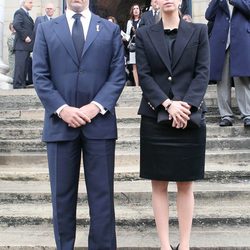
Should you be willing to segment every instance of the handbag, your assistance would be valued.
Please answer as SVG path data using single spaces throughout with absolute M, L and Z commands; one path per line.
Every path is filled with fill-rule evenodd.
M 202 117 L 202 113 L 203 113 L 201 109 L 198 109 L 194 111 L 191 111 L 190 120 L 188 120 L 188 122 L 187 127 L 192 128 L 199 128 L 201 125 Z M 165 124 L 171 126 L 172 126 L 172 120 L 169 119 L 169 113 L 164 109 L 162 108 L 158 110 L 157 117 L 157 123 L 161 124 Z
M 135 34 L 131 39 L 127 47 L 130 53 L 131 52 L 135 52 L 136 51 L 135 36 Z

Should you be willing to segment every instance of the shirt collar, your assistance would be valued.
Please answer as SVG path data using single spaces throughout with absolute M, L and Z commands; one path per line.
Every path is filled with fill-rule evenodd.
M 29 13 L 29 11 L 23 7 L 20 7 L 27 13 Z
M 89 19 L 90 19 L 91 15 L 91 13 L 89 9 L 90 8 L 88 8 L 84 10 L 79 14 L 82 14 L 83 17 Z M 73 18 L 73 15 L 77 13 L 69 9 L 67 9 L 66 12 L 66 17 L 70 19 L 71 18 Z

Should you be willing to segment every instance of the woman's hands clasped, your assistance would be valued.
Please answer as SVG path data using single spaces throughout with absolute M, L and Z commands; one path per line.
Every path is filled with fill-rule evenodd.
M 171 105 L 169 106 L 167 110 L 169 114 L 169 118 L 173 120 L 172 125 L 172 127 L 179 129 L 181 128 L 184 129 L 187 127 L 188 121 L 190 118 L 191 110 L 190 112 L 191 107 L 188 103 L 181 101 L 172 101 Z

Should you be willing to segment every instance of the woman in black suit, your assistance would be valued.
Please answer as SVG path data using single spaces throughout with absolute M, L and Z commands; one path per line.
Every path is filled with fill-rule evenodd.
M 152 202 L 155 219 L 162 250 L 170 250 L 169 231 L 169 222 L 168 185 L 169 181 L 177 182 L 177 210 L 179 225 L 180 243 L 177 249 L 182 250 L 189 250 L 189 245 L 194 206 L 193 181 L 204 178 L 205 147 L 206 139 L 206 128 L 204 115 L 206 108 L 203 100 L 209 80 L 209 46 L 206 25 L 189 23 L 181 19 L 178 10 L 180 0 L 157 0 L 161 10 L 162 20 L 155 25 L 143 27 L 137 30 L 136 51 L 137 66 L 143 95 L 138 113 L 142 116 L 140 133 L 141 139 L 140 177 L 152 180 Z M 162 117 L 166 121 L 161 121 Z

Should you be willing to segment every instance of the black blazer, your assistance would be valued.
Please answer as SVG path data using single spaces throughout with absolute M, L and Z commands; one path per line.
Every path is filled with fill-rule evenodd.
M 209 50 L 209 45 L 207 31 L 207 26 L 204 24 L 199 24 L 189 23 L 181 19 L 178 30 L 173 53 L 173 59 L 171 63 L 166 45 L 162 21 L 154 25 L 143 27 L 137 30 L 136 41 L 136 57 L 140 84 L 143 92 L 143 95 L 138 113 L 145 116 L 156 117 L 157 109 L 161 107 L 162 102 L 167 99 L 171 88 L 174 97 L 169 99 L 185 101 L 195 109 L 201 108 L 204 112 L 206 108 L 203 100 L 207 87 L 209 79 L 209 69 L 210 65 Z
M 14 17 L 13 24 L 14 28 L 16 31 L 15 43 L 14 48 L 16 50 L 21 50 L 32 51 L 33 47 L 34 39 L 34 32 L 33 34 L 34 24 L 33 19 L 21 8 L 15 12 Z M 31 43 L 25 43 L 25 40 L 28 35 L 31 39 L 32 40 Z

